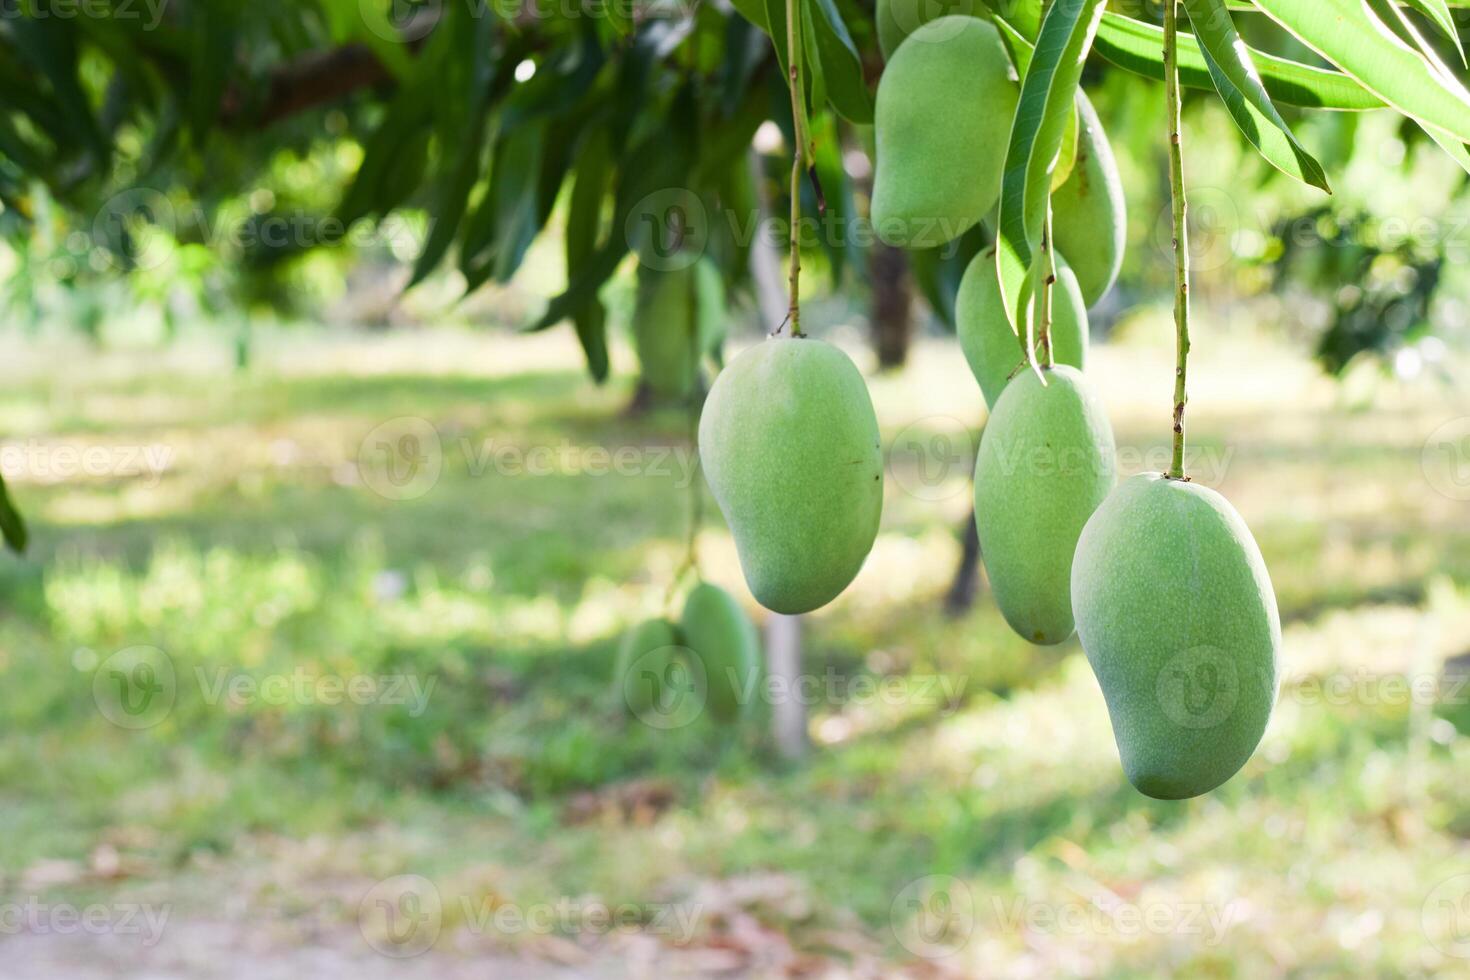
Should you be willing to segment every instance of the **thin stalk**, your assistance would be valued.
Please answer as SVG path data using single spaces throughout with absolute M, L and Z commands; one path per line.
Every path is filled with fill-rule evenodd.
M 1176 365 L 1173 405 L 1173 453 L 1168 478 L 1187 479 L 1184 468 L 1187 361 L 1190 348 L 1189 331 L 1189 265 L 1187 201 L 1184 182 L 1181 111 L 1177 48 L 1177 6 L 1174 0 L 1165 2 L 1165 76 L 1169 137 L 1169 165 L 1172 206 L 1176 291 L 1175 297 Z
M 674 600 L 684 579 L 692 572 L 696 581 L 699 580 L 698 536 L 702 525 L 703 501 L 702 482 L 699 478 L 700 465 L 698 431 L 703 399 L 699 321 L 700 310 L 698 277 L 691 268 L 686 307 L 686 316 L 689 350 L 689 375 L 692 381 L 686 405 L 687 438 L 692 454 L 693 463 L 688 488 L 688 519 L 685 558 L 670 582 L 665 598 L 671 617 L 675 614 Z
M 800 30 L 800 0 L 787 0 L 787 49 L 789 68 L 789 84 L 792 106 L 794 147 L 790 194 L 790 253 L 788 318 L 792 338 L 801 338 L 799 298 L 800 268 L 799 234 L 801 213 L 800 184 L 806 147 L 804 100 L 800 70 L 802 50 Z
M 1041 245 L 1040 268 L 1041 279 L 1037 297 L 1037 313 L 1039 325 L 1039 359 L 1043 367 L 1049 368 L 1053 366 L 1051 335 L 1053 304 L 1053 287 L 1056 281 L 1055 257 L 1052 245 L 1052 214 L 1050 200 L 1048 200 Z

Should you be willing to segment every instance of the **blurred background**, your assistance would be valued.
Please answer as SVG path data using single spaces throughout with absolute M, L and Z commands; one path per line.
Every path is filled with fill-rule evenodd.
M 0 563 L 0 972 L 17 977 L 812 977 L 1453 975 L 1470 969 L 1470 203 L 1464 170 L 1393 112 L 1289 114 L 1333 180 L 1331 197 L 1276 175 L 1239 137 L 1219 101 L 1191 91 L 1185 102 L 1196 277 L 1190 473 L 1234 502 L 1260 541 L 1282 607 L 1286 684 L 1264 743 L 1240 775 L 1204 799 L 1148 801 L 1123 779 L 1100 693 L 1077 642 L 1036 649 L 1010 633 L 989 598 L 972 531 L 970 473 L 986 410 L 952 333 L 954 287 L 985 231 L 932 253 L 900 253 L 865 234 L 872 129 L 825 111 L 813 118 L 825 212 L 805 183 L 803 326 L 848 351 L 868 377 L 886 445 L 885 511 L 876 547 L 852 588 L 817 614 L 773 622 L 751 600 L 690 442 L 700 394 L 660 391 L 639 369 L 640 216 L 676 212 L 718 282 L 725 360 L 775 327 L 783 315 L 792 111 L 767 36 L 725 4 L 606 5 L 119 0 L 43 8 L 4 0 L 0 24 L 0 524 L 15 547 Z M 1093 376 L 1111 415 L 1125 472 L 1164 468 L 1174 361 L 1163 87 L 1093 61 L 1082 78 L 1116 153 L 1129 207 L 1124 272 L 1092 312 Z M 691 552 L 702 575 L 736 594 L 787 664 L 733 727 L 699 716 L 668 728 L 628 716 L 613 677 L 617 646 L 630 625 L 677 609 Z M 870 4 L 838 0 L 864 79 L 881 72 Z M 1242 13 L 1245 36 L 1292 58 L 1312 55 Z

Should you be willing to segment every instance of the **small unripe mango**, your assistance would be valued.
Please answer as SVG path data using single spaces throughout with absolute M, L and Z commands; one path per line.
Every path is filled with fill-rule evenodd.
M 1077 157 L 1072 174 L 1052 195 L 1054 237 L 1058 251 L 1069 257 L 1087 307 L 1093 306 L 1112 287 L 1120 271 L 1126 244 L 1127 226 L 1126 205 L 1122 182 L 1111 147 L 1095 110 L 1086 96 L 1079 92 Z
M 890 245 L 913 248 L 933 247 L 955 239 L 977 223 L 996 203 L 1019 90 L 1000 36 L 992 24 L 974 17 L 946 16 L 924 23 L 902 43 L 880 77 L 875 106 L 876 166 L 871 216 L 877 236 Z
M 986 248 L 971 261 L 960 283 L 955 306 L 956 329 L 963 352 L 990 408 L 994 408 L 1011 375 L 1023 361 L 1022 345 L 1007 320 L 1002 302 L 994 250 Z M 1056 254 L 1057 282 L 1053 285 L 1051 341 L 1053 362 L 1084 369 L 1089 345 L 1088 317 L 1076 276 L 1061 255 Z M 1023 290 L 1020 302 L 1023 311 L 1033 302 L 1029 286 Z
M 678 659 L 680 638 L 674 625 L 663 619 L 650 619 L 628 631 L 620 645 L 615 670 L 615 687 L 617 696 L 630 714 L 642 718 L 663 701 L 670 677 L 670 672 Z
M 726 330 L 726 315 L 723 283 L 718 270 L 710 260 L 702 258 L 686 266 L 666 270 L 639 266 L 637 300 L 632 324 L 635 349 L 639 359 L 642 377 L 656 393 L 671 398 L 686 398 L 696 386 L 703 356 L 716 350 L 723 342 Z
M 771 338 L 740 353 L 718 376 L 705 403 L 699 426 L 700 455 L 707 481 L 731 529 L 747 583 L 758 602 L 772 611 L 789 614 L 808 612 L 830 602 L 853 580 L 874 543 L 881 517 L 883 460 L 877 421 L 864 380 L 852 361 L 834 346 L 809 338 Z
M 689 593 L 681 619 L 681 626 L 686 645 L 703 669 L 706 694 L 705 707 L 717 722 L 730 723 L 738 719 L 756 688 L 760 672 L 760 648 L 755 626 L 733 598 L 724 589 L 702 582 Z
M 1145 473 L 1124 481 L 1090 519 L 1079 541 L 1072 572 L 1072 594 L 1079 635 L 1106 701 L 1125 773 L 1137 790 L 1157 799 L 1183 799 L 1208 792 L 1232 777 L 1252 755 L 1265 730 L 1279 689 L 1281 636 L 1277 605 L 1264 561 L 1248 528 L 1232 506 L 1217 492 L 1193 483 Z
M 1093 512 L 1114 486 L 1116 453 L 1113 434 L 1103 407 L 1076 368 L 1059 366 L 1021 373 L 1007 385 L 984 429 L 975 472 L 975 513 L 980 548 L 997 604 L 1011 628 L 1030 642 L 1045 645 L 1061 643 L 1074 633 L 1071 587 L 1072 562 L 1079 535 Z

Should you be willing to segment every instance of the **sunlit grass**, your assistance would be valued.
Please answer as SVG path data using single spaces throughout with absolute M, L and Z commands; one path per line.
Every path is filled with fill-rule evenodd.
M 883 527 L 872 558 L 845 597 L 806 621 L 804 666 L 848 695 L 811 705 L 814 756 L 801 766 L 778 762 L 763 732 L 765 704 L 745 732 L 727 733 L 704 721 L 664 734 L 623 719 L 610 686 L 614 645 L 627 625 L 678 606 L 668 589 L 683 560 L 691 491 L 677 462 L 689 421 L 678 409 L 627 418 L 628 379 L 592 387 L 564 334 L 523 340 L 447 333 L 443 336 L 278 341 L 243 375 L 207 359 L 83 358 L 62 378 L 28 355 L 11 362 L 0 398 L 0 430 L 35 434 L 40 450 L 166 446 L 169 460 L 154 472 L 6 473 L 37 534 L 32 556 L 0 569 L 0 696 L 10 733 L 0 745 L 0 869 L 17 880 L 43 860 L 86 861 L 102 841 L 118 847 L 147 880 L 261 863 L 277 868 L 248 900 L 299 912 L 309 867 L 354 880 L 411 870 L 432 875 L 446 893 L 532 901 L 588 892 L 612 900 L 688 899 L 730 875 L 771 882 L 760 915 L 807 947 L 824 948 L 831 930 L 862 930 L 888 955 L 909 957 L 889 929 L 893 900 L 914 877 L 947 873 L 966 883 L 976 901 L 977 935 L 953 965 L 963 973 L 1266 975 L 1294 970 L 1403 972 L 1443 968 L 1420 923 L 1425 891 L 1467 856 L 1470 742 L 1430 705 L 1311 698 L 1312 684 L 1346 676 L 1357 691 L 1438 672 L 1444 660 L 1469 651 L 1470 528 L 1465 503 L 1436 492 L 1420 467 L 1423 442 L 1443 419 L 1470 412 L 1464 393 L 1386 386 L 1372 411 L 1357 411 L 1300 359 L 1221 341 L 1197 369 L 1190 420 L 1200 479 L 1227 494 L 1253 527 L 1269 563 L 1285 620 L 1287 690 L 1262 748 L 1240 776 L 1209 798 L 1179 805 L 1144 801 L 1122 779 L 1102 700 L 1076 641 L 1041 651 L 1012 636 L 986 596 L 959 621 L 939 609 L 960 552 L 956 531 L 969 512 L 968 470 L 984 407 L 953 345 L 923 343 L 910 370 L 872 381 L 890 460 Z M 1092 367 L 1124 447 L 1142 463 L 1166 446 L 1169 360 L 1157 352 L 1101 347 Z M 99 712 L 92 680 L 114 652 L 156 646 L 174 666 L 178 695 L 167 717 L 142 732 L 120 729 Z M 401 415 L 429 419 L 441 439 L 442 473 L 430 490 L 407 501 L 380 496 L 357 463 L 365 437 Z M 1215 911 L 1221 933 L 1138 929 L 1087 914 L 1081 931 L 1016 924 L 1017 908 Z M 698 544 L 704 574 L 748 602 L 731 538 L 707 496 Z M 430 692 L 424 705 L 344 702 L 323 679 L 406 677 Z M 903 434 L 954 436 L 952 468 L 928 484 L 895 447 Z M 669 788 L 668 809 L 641 816 L 595 802 L 648 777 Z M 638 463 L 624 475 L 588 473 L 585 449 L 630 450 Z M 541 474 L 496 464 L 494 451 L 551 453 Z M 272 678 L 300 679 L 283 700 L 251 687 Z

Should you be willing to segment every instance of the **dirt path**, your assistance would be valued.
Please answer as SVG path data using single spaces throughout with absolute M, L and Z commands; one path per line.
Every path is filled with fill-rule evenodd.
M 0 938 L 0 974 L 11 980 L 283 980 L 543 980 L 620 980 L 671 975 L 659 965 L 609 951 L 586 955 L 576 964 L 560 964 L 486 952 L 433 950 L 412 958 L 393 958 L 376 953 L 354 932 L 321 934 L 306 941 L 243 928 L 233 921 L 171 920 L 157 942 L 148 946 L 141 936 L 78 933 L 23 933 Z

